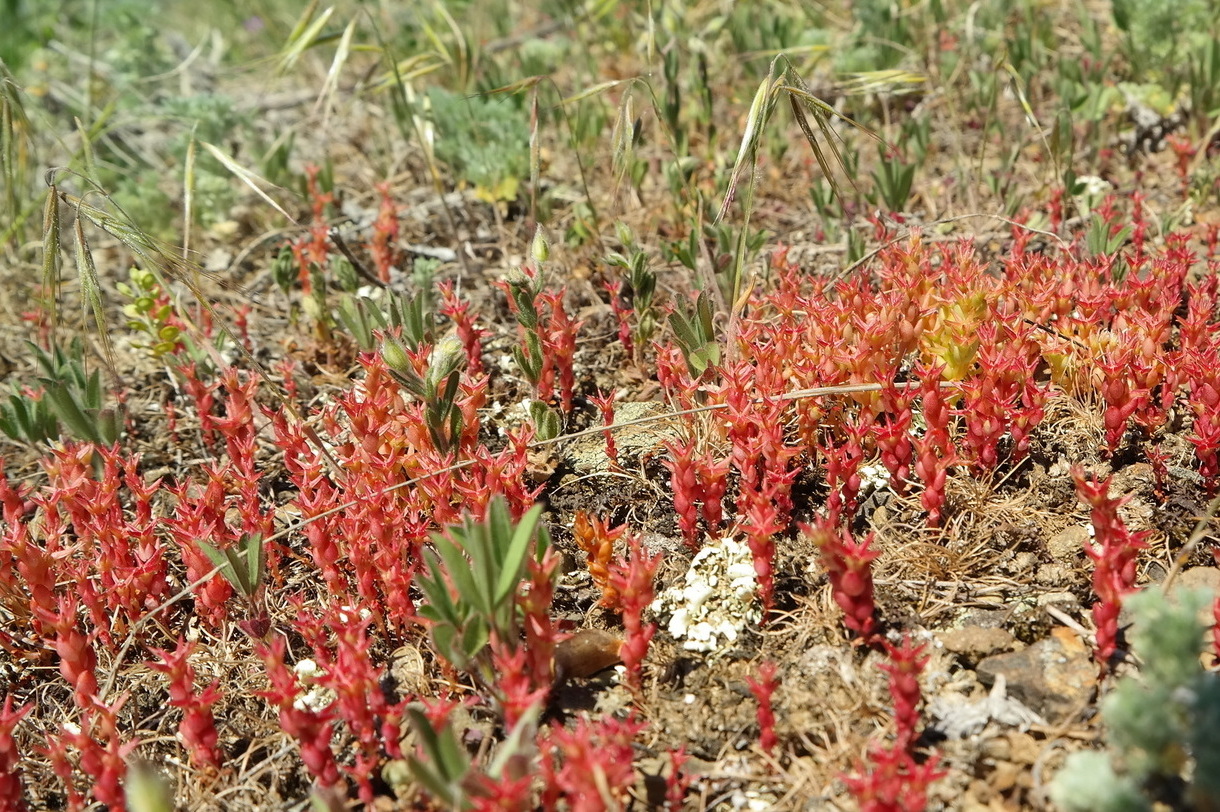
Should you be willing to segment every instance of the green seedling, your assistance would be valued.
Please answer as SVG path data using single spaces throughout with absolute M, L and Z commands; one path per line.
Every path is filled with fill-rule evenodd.
M 59 438 L 59 425 L 49 401 L 43 396 L 29 394 L 13 383 L 11 393 L 6 401 L 0 401 L 0 430 L 13 440 L 32 446 L 48 444 Z
M 431 638 L 437 652 L 456 668 L 470 672 L 490 685 L 495 682 L 487 646 L 493 634 L 500 641 L 517 641 L 520 631 L 517 595 L 531 556 L 538 560 L 550 543 L 549 534 L 539 524 L 542 508 L 536 505 L 514 525 L 503 498 L 497 496 L 488 506 L 486 519 L 480 523 L 469 518 L 460 526 L 452 527 L 446 534 L 433 534 L 433 549 L 424 550 L 425 571 L 419 575 L 417 583 L 425 598 L 418 612 L 429 621 Z
M 912 187 L 916 164 L 906 162 L 896 153 L 883 146 L 878 146 L 879 162 L 878 167 L 872 174 L 877 192 L 882 202 L 890 212 L 901 212 L 906 205 Z
M 514 305 L 514 315 L 524 334 L 524 343 L 513 346 L 512 353 L 526 379 L 536 388 L 541 380 L 546 360 L 543 347 L 540 319 L 536 303 L 537 298 L 542 291 L 545 283 L 544 277 L 540 269 L 532 274 L 518 268 L 511 272 L 505 281 L 505 285 Z
M 560 415 L 545 402 L 540 400 L 532 400 L 529 406 L 529 415 L 535 431 L 536 439 L 542 442 L 547 442 L 553 440 L 560 435 L 562 428 Z
M 604 257 L 607 265 L 625 270 L 630 293 L 632 307 L 636 315 L 635 347 L 647 346 L 654 335 L 657 327 L 657 316 L 654 304 L 654 297 L 656 286 L 656 275 L 650 266 L 648 254 L 637 246 L 635 236 L 627 226 L 620 224 L 618 228 L 619 241 L 623 244 L 625 253 L 613 252 Z
M 162 302 L 163 292 L 154 275 L 150 272 L 133 266 L 129 271 L 129 283 L 120 282 L 115 285 L 121 294 L 131 300 L 123 309 L 128 328 L 145 335 L 146 341 L 134 345 L 150 351 L 154 358 L 159 359 L 176 351 L 181 343 L 181 330 L 170 322 L 173 312 L 173 305 L 167 301 Z
M 472 797 L 480 793 L 479 772 L 473 763 L 451 717 L 436 727 L 418 703 L 412 703 L 406 707 L 406 717 L 420 752 L 388 763 L 383 771 L 383 777 L 397 794 L 404 795 L 410 792 L 412 783 L 422 786 L 440 802 L 455 810 L 473 809 Z M 536 702 L 523 713 L 509 734 L 499 745 L 485 771 L 486 777 L 494 781 L 505 775 L 518 776 L 526 767 L 532 754 L 542 705 Z
M 1086 249 L 1091 256 L 1102 256 L 1111 257 L 1117 254 L 1130 237 L 1132 232 L 1132 226 L 1128 225 L 1118 230 L 1113 230 L 1109 222 L 1105 220 L 1096 212 L 1091 212 L 1089 226 L 1086 232 Z
M 438 727 L 434 726 L 420 706 L 413 704 L 406 708 L 407 719 L 420 749 L 420 755 L 407 755 L 405 762 L 410 775 L 438 801 L 452 809 L 460 810 L 470 808 L 470 790 L 467 786 L 467 780 L 473 771 L 471 759 L 453 725 L 447 721 Z
M 41 372 L 38 381 L 43 391 L 41 398 L 30 394 L 15 385 L 7 402 L 0 404 L 0 430 L 13 439 L 33 445 L 44 444 L 59 440 L 64 429 L 75 438 L 99 445 L 109 446 L 116 442 L 122 432 L 122 409 L 106 407 L 98 369 L 86 373 L 81 342 L 77 337 L 66 350 L 56 345 L 49 352 L 27 341 Z
M 242 535 L 232 547 L 221 549 L 211 543 L 200 540 L 196 543 L 223 577 L 244 600 L 249 608 L 249 617 L 238 624 L 251 638 L 262 639 L 270 629 L 270 618 L 263 603 L 264 594 L 265 555 L 264 540 L 260 533 Z
M 382 355 L 391 373 L 404 388 L 424 404 L 424 418 L 435 449 L 443 456 L 455 451 L 461 435 L 463 423 L 461 412 L 456 403 L 462 370 L 467 359 L 460 340 L 453 336 L 446 337 L 434 349 L 425 374 L 422 378 L 416 373 L 401 339 L 388 335 L 383 342 Z
M 665 244 L 663 248 L 663 256 L 668 261 L 677 261 L 691 271 L 696 271 L 698 266 L 699 248 L 699 231 L 692 228 L 684 241 L 675 241 Z
M 696 379 L 701 378 L 708 370 L 717 367 L 720 362 L 720 349 L 715 336 L 711 298 L 705 290 L 699 296 L 695 304 L 694 313 L 689 315 L 676 310 L 669 315 L 669 322 L 675 336 L 675 340 L 682 351 L 692 377 Z
M 231 548 L 221 549 L 207 542 L 198 541 L 199 547 L 219 570 L 220 574 L 230 583 L 237 592 L 247 599 L 252 600 L 256 597 L 263 584 L 264 566 L 265 561 L 263 540 L 261 534 L 243 534 L 237 543 Z
M 346 294 L 341 298 L 336 311 L 337 319 L 353 337 L 362 351 L 368 352 L 376 348 L 377 342 L 374 332 L 378 330 L 396 333 L 412 352 L 417 351 L 421 344 L 432 344 L 435 340 L 435 318 L 432 312 L 430 297 L 424 292 L 411 296 L 387 291 L 380 301 L 361 295 Z

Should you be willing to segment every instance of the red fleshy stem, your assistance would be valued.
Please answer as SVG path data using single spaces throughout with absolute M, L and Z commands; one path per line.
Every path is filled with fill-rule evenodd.
M 777 676 L 777 667 L 774 662 L 764 661 L 758 666 L 758 680 L 747 677 L 745 681 L 758 704 L 757 715 L 759 730 L 759 744 L 764 752 L 770 754 L 774 749 L 778 741 L 775 730 L 775 717 L 773 707 L 773 695 L 779 684 Z
M 620 656 L 625 667 L 628 686 L 638 693 L 642 687 L 641 668 L 651 640 L 656 630 L 656 624 L 643 622 L 643 614 L 654 598 L 653 580 L 661 559 L 659 554 L 651 555 L 646 552 L 638 535 L 632 535 L 628 542 L 628 554 L 626 560 L 612 566 L 610 577 L 611 585 L 618 591 L 624 629 L 624 641 L 620 649 Z
M 1111 658 L 1117 650 L 1118 620 L 1124 596 L 1135 590 L 1136 568 L 1138 551 L 1146 547 L 1149 531 L 1133 533 L 1129 531 L 1118 514 L 1118 510 L 1127 499 L 1113 499 L 1108 496 L 1110 477 L 1100 482 L 1086 478 L 1082 467 L 1076 466 L 1072 471 L 1079 499 L 1090 505 L 1094 536 L 1093 543 L 1086 545 L 1085 551 L 1094 562 L 1093 589 L 1098 599 L 1093 608 L 1097 647 L 1095 655 L 1103 669 L 1107 668 Z

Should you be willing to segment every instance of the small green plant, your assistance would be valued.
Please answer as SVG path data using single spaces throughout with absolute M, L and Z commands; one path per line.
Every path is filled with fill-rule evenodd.
M 263 541 L 260 534 L 244 534 L 232 548 L 221 549 L 207 542 L 199 541 L 199 547 L 218 569 L 221 574 L 239 594 L 248 599 L 254 599 L 263 585 L 264 563 L 265 558 Z
M 270 620 L 264 601 L 265 548 L 262 534 L 242 534 L 232 547 L 221 549 L 210 543 L 201 540 L 197 542 L 201 550 L 218 569 L 220 574 L 246 602 L 250 616 L 237 624 L 253 638 L 262 639 L 270 629 Z
M 517 524 L 512 521 L 503 498 L 497 497 L 489 504 L 485 521 L 477 522 L 469 518 L 460 526 L 450 528 L 447 534 L 433 534 L 433 549 L 425 550 L 426 572 L 419 575 L 418 582 L 426 600 L 418 612 L 430 622 L 430 634 L 437 652 L 456 668 L 469 671 L 490 685 L 495 683 L 489 652 L 489 643 L 493 635 L 500 641 L 517 641 L 520 635 L 518 592 L 531 556 L 539 559 L 550 543 L 549 534 L 539 523 L 542 506 L 532 507 Z
M 742 280 L 742 270 L 764 245 L 768 236 L 766 231 L 762 229 L 753 230 L 743 227 L 736 232 L 727 224 L 722 222 L 704 225 L 704 238 L 716 244 L 713 253 L 713 264 L 717 282 L 726 301 L 732 304 L 740 292 Z
M 1214 38 L 1210 38 L 1205 44 L 1195 50 L 1189 61 L 1187 86 L 1190 97 L 1190 110 L 1198 133 L 1209 132 L 1213 122 L 1220 116 L 1220 46 Z
M 648 254 L 638 246 L 635 236 L 629 227 L 620 224 L 618 228 L 619 241 L 623 244 L 625 253 L 613 252 L 606 256 L 605 261 L 609 265 L 625 269 L 630 290 L 632 307 L 636 315 L 635 347 L 646 347 L 655 334 L 657 326 L 657 315 L 653 301 L 656 285 L 656 275 L 650 266 Z
M 367 296 L 346 294 L 341 298 L 336 311 L 336 318 L 351 334 L 362 351 L 368 352 L 376 348 L 377 342 L 373 331 L 399 331 L 399 337 L 411 351 L 416 351 L 420 344 L 431 344 L 435 339 L 435 318 L 432 312 L 430 298 L 424 293 L 410 296 L 387 290 L 383 298 L 379 301 Z
M 31 445 L 40 445 L 47 444 L 59 437 L 59 424 L 48 400 L 40 394 L 25 392 L 15 382 L 7 401 L 0 402 L 0 430 L 13 440 Z
M 436 260 L 422 259 L 416 261 L 412 276 L 417 292 L 413 294 L 397 293 L 387 288 L 371 296 L 360 294 L 347 294 L 341 297 L 335 316 L 336 320 L 346 328 L 362 351 L 368 352 L 378 347 L 374 330 L 392 331 L 399 330 L 399 336 L 411 351 L 417 351 L 420 344 L 435 344 L 436 330 L 436 318 L 434 314 L 433 275 L 439 264 Z
M 517 268 L 509 274 L 502 286 L 510 297 L 515 318 L 520 326 L 524 341 L 512 347 L 513 355 L 524 376 L 533 386 L 536 397 L 527 407 L 538 439 L 545 441 L 556 438 L 561 428 L 559 417 L 548 404 L 549 393 L 544 391 L 544 378 L 554 360 L 554 354 L 544 335 L 544 328 L 538 308 L 538 302 L 545 286 L 545 278 L 542 268 L 549 256 L 549 245 L 539 229 L 535 234 L 530 253 L 537 268 Z
M 675 336 L 675 340 L 682 351 L 692 378 L 700 378 L 707 370 L 718 366 L 720 361 L 720 349 L 716 339 L 712 318 L 713 314 L 711 300 L 707 291 L 702 291 L 696 301 L 693 314 L 688 315 L 675 309 L 668 318 Z
M 840 197 L 836 195 L 832 186 L 825 178 L 819 177 L 812 182 L 809 187 L 810 200 L 821 219 L 821 225 L 826 234 L 826 239 L 831 242 L 837 241 L 841 229 L 845 219 L 845 215 Z
M 519 773 L 523 763 L 528 763 L 542 709 L 541 703 L 535 703 L 521 716 L 505 740 L 499 744 L 491 761 L 483 772 L 475 766 L 451 717 L 435 725 L 420 704 L 414 703 L 406 707 L 406 717 L 419 748 L 419 753 L 387 763 L 382 776 L 401 798 L 411 792 L 413 783 L 423 787 L 438 800 L 456 811 L 473 808 L 472 798 L 483 794 L 483 787 L 506 775 Z
M 454 452 L 462 431 L 462 413 L 455 402 L 466 357 L 460 340 L 453 336 L 446 337 L 434 348 L 425 375 L 421 378 L 416 372 L 400 338 L 386 336 L 382 348 L 382 355 L 391 373 L 400 384 L 424 404 L 424 418 L 435 449 L 442 454 Z
M 1109 812 L 1113 810 L 1212 809 L 1220 802 L 1220 741 L 1214 734 L 1220 722 L 1220 675 L 1205 670 L 1199 659 L 1205 631 L 1197 619 L 1199 610 L 1208 603 L 1201 594 L 1186 592 L 1172 605 L 1158 589 L 1150 588 L 1129 599 L 1134 618 L 1131 634 L 1134 652 L 1142 663 L 1139 677 L 1124 677 L 1101 702 L 1101 715 L 1106 727 L 1106 750 L 1074 753 L 1051 783 L 1051 798 L 1064 812 Z
M 435 726 L 419 705 L 409 705 L 406 710 L 407 719 L 419 745 L 419 755 L 407 755 L 405 761 L 406 775 L 400 775 L 402 762 L 392 762 L 387 767 L 387 781 L 392 785 L 409 785 L 411 777 L 436 798 L 453 809 L 468 809 L 470 792 L 468 781 L 473 772 L 472 760 L 453 724 L 448 719 Z
M 676 261 L 691 271 L 696 271 L 698 267 L 699 249 L 699 233 L 697 229 L 691 229 L 685 240 L 672 241 L 664 244 L 662 250 L 664 259 L 671 262 Z
M 133 266 L 129 271 L 129 283 L 118 282 L 116 286 L 121 294 L 131 300 L 123 309 L 128 328 L 147 336 L 145 341 L 134 345 L 149 350 L 156 360 L 176 351 L 180 347 L 181 330 L 171 322 L 174 307 L 166 298 L 153 273 Z
M 907 162 L 900 156 L 886 147 L 878 145 L 879 160 L 878 168 L 872 172 L 877 194 L 889 212 L 901 212 L 906 205 L 912 187 L 916 164 Z
M 1185 0 L 1175 3 L 1164 3 L 1157 0 L 1114 0 L 1111 6 L 1115 26 L 1121 31 L 1132 77 L 1138 81 L 1151 80 L 1174 93 L 1186 75 L 1183 68 L 1189 64 L 1184 56 L 1191 54 L 1212 38 L 1214 9 L 1208 0 Z
M 530 137 L 528 117 L 512 96 L 462 96 L 436 87 L 427 92 L 437 131 L 436 156 L 450 166 L 458 177 L 474 185 L 477 197 L 492 203 L 515 200 L 522 180 L 529 177 L 529 149 Z
M 99 371 L 86 372 L 81 341 L 76 337 L 66 350 L 58 345 L 47 351 L 28 341 L 41 372 L 38 381 L 43 391 L 40 397 L 14 385 L 8 401 L 0 403 L 0 430 L 13 439 L 33 445 L 46 444 L 59 439 L 64 428 L 75 438 L 101 445 L 110 445 L 117 441 L 122 429 L 122 413 L 120 409 L 105 406 Z
M 1085 235 L 1086 248 L 1089 255 L 1094 256 L 1114 256 L 1130 237 L 1132 232 L 1132 226 L 1128 225 L 1116 230 L 1097 212 L 1090 212 L 1090 223 Z
M 536 387 L 541 379 L 545 361 L 540 319 L 536 302 L 546 283 L 541 272 L 528 273 L 516 268 L 505 280 L 505 285 L 514 305 L 514 316 L 524 332 L 524 344 L 515 344 L 512 349 L 513 355 L 526 379 Z

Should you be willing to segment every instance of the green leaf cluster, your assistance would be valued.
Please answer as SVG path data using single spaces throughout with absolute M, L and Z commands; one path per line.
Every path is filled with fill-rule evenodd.
M 1103 812 L 1149 810 L 1156 808 L 1212 809 L 1220 802 L 1220 741 L 1214 734 L 1220 722 L 1220 674 L 1206 671 L 1200 661 L 1205 629 L 1197 619 L 1199 611 L 1209 602 L 1198 592 L 1182 592 L 1175 603 L 1170 603 L 1159 589 L 1150 588 L 1130 599 L 1129 605 L 1135 617 L 1131 633 L 1133 650 L 1142 664 L 1140 675 L 1122 679 L 1100 705 L 1106 728 L 1106 750 L 1074 753 L 1051 784 L 1051 797 L 1060 809 L 1070 812 Z
M 158 304 L 163 292 L 154 274 L 133 266 L 129 271 L 129 283 L 116 283 L 118 291 L 131 301 L 122 308 L 128 328 L 147 336 L 147 341 L 135 345 L 148 349 L 156 359 L 174 352 L 179 346 L 182 331 L 170 322 L 174 307 L 170 303 Z
M 362 351 L 368 352 L 378 347 L 374 331 L 380 330 L 396 333 L 411 351 L 417 351 L 421 344 L 432 344 L 435 340 L 435 317 L 432 311 L 430 297 L 424 292 L 414 295 L 400 294 L 386 289 L 385 295 L 381 301 L 362 295 L 345 294 L 340 300 L 336 313 L 338 320 L 353 337 Z
M 712 318 L 713 314 L 711 299 L 707 291 L 702 291 L 696 301 L 693 314 L 688 315 L 675 309 L 669 316 L 670 325 L 693 378 L 699 378 L 710 368 L 718 366 L 720 359 L 720 349 L 716 339 Z
M 483 784 L 451 717 L 435 726 L 417 702 L 406 707 L 406 717 L 419 749 L 419 754 L 389 762 L 383 770 L 383 777 L 401 798 L 411 793 L 413 783 L 422 787 L 434 798 L 456 811 L 473 808 L 472 797 L 480 793 Z M 499 744 L 491 761 L 485 769 L 485 775 L 494 781 L 505 775 L 520 775 L 535 755 L 533 742 L 542 708 L 540 703 L 536 703 L 524 712 L 505 740 Z
M 479 196 L 491 202 L 516 200 L 521 180 L 529 176 L 529 151 L 530 133 L 527 113 L 514 97 L 484 95 L 464 96 L 439 88 L 430 88 L 427 95 L 438 135 L 435 144 L 436 156 L 451 168 L 458 177 L 474 185 Z
M 636 345 L 641 347 L 646 346 L 656 332 L 657 326 L 656 312 L 653 301 L 656 287 L 656 275 L 651 266 L 647 253 L 639 247 L 629 227 L 619 223 L 618 228 L 619 238 L 624 247 L 624 252 L 611 252 L 605 258 L 605 262 L 612 267 L 625 269 L 630 290 L 632 307 L 636 315 Z
M 82 343 L 76 337 L 66 349 L 55 345 L 49 352 L 28 341 L 41 373 L 37 379 L 43 390 L 42 396 L 30 395 L 15 383 L 7 401 L 0 402 L 0 430 L 12 439 L 34 445 L 50 443 L 60 439 L 64 429 L 76 438 L 99 445 L 110 445 L 117 441 L 122 429 L 123 420 L 121 409 L 106 407 L 98 370 L 86 371 Z
M 443 455 L 455 449 L 461 434 L 463 424 L 461 412 L 456 403 L 461 374 L 466 358 L 461 342 L 454 336 L 447 336 L 434 348 L 426 373 L 422 378 L 416 373 L 401 339 L 388 335 L 383 342 L 382 355 L 391 373 L 404 388 L 424 404 L 424 416 L 434 447 Z
M 261 534 L 243 534 L 236 544 L 223 550 L 210 543 L 201 540 L 197 542 L 200 548 L 234 589 L 246 599 L 252 600 L 258 595 L 263 583 L 265 560 L 264 543 Z
M 417 580 L 426 600 L 418 613 L 430 622 L 430 632 L 436 651 L 458 669 L 470 670 L 482 677 L 490 677 L 490 663 L 484 654 L 493 633 L 502 641 L 515 641 L 519 635 L 517 594 L 531 556 L 541 556 L 550 543 L 548 532 L 539 525 L 542 508 L 536 505 L 514 525 L 503 498 L 497 496 L 489 505 L 485 522 L 476 522 L 467 517 L 463 525 L 450 528 L 447 533 L 433 535 L 433 549 L 425 550 L 426 571 Z
M 879 160 L 877 168 L 872 173 L 876 190 L 889 212 L 902 212 L 909 198 L 913 183 L 916 167 L 914 162 L 908 163 L 895 154 L 890 154 L 885 146 L 878 145 Z

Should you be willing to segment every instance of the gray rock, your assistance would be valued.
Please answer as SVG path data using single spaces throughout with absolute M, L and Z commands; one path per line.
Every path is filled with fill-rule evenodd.
M 980 681 L 987 685 L 994 685 L 1000 677 L 1006 681 L 1007 693 L 1046 719 L 1053 725 L 1071 718 L 1087 705 L 1096 686 L 1098 670 L 1091 657 L 1090 648 L 1070 630 L 1060 627 L 1053 630 L 1050 636 L 1036 642 L 1024 650 L 987 657 L 979 663 L 976 671 Z

